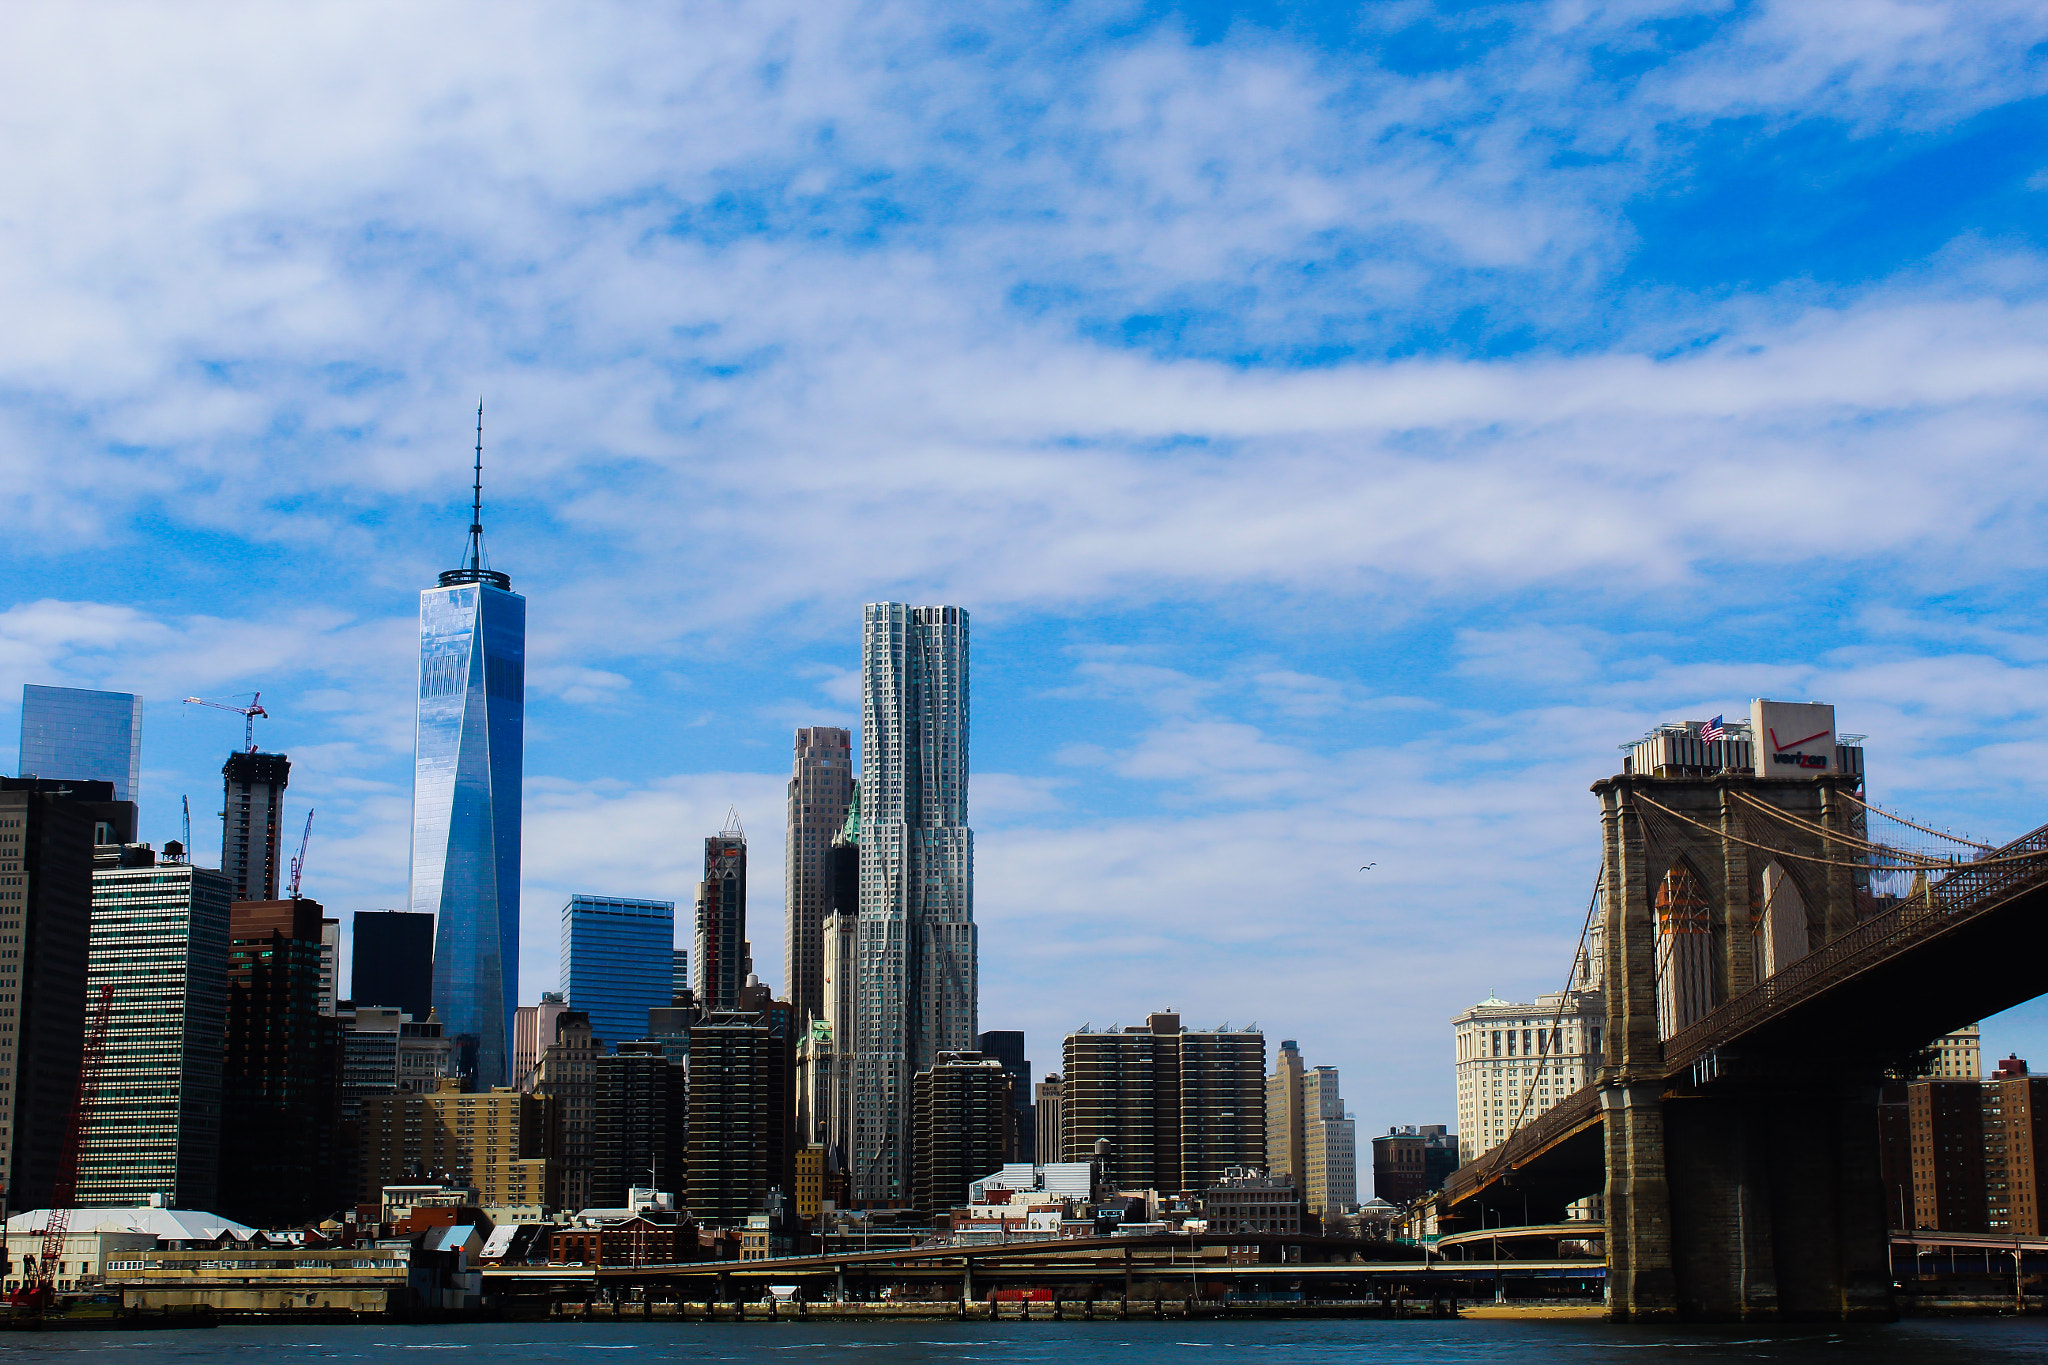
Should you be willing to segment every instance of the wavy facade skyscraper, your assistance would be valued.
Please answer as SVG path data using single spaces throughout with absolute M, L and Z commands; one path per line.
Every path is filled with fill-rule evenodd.
M 433 1003 L 453 1044 L 452 1064 L 471 1089 L 506 1084 L 518 969 L 525 598 L 512 592 L 509 575 L 487 568 L 480 515 L 481 411 L 467 566 L 440 573 L 438 585 L 422 591 L 410 909 L 436 915 Z
M 907 1200 L 912 1166 L 910 1084 L 916 1072 L 932 1067 L 941 1051 L 973 1051 L 978 1024 L 978 942 L 973 916 L 973 850 L 968 818 L 968 613 L 959 607 L 878 603 L 864 607 L 859 926 L 857 940 L 851 1175 L 854 1199 L 889 1203 Z

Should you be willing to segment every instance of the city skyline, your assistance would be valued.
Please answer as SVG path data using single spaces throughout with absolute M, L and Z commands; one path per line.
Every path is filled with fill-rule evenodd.
M 263 691 L 260 747 L 293 755 L 287 843 L 316 806 L 307 885 L 335 913 L 405 905 L 420 587 L 452 561 L 471 406 L 481 391 L 505 434 L 492 532 L 530 601 L 519 1001 L 553 986 L 556 911 L 572 891 L 686 900 L 704 837 L 737 805 L 751 834 L 754 961 L 779 976 L 783 818 L 794 729 L 858 726 L 857 614 L 866 601 L 959 602 L 975 614 L 976 914 L 987 962 L 979 1023 L 1045 1039 L 1175 1004 L 1198 1026 L 1249 1016 L 1341 1070 L 1365 1131 L 1450 1116 L 1449 1019 L 1490 996 L 1526 1002 L 1563 988 L 1600 841 L 1589 786 L 1650 725 L 1738 712 L 1750 695 L 1824 698 L 1870 739 L 1875 798 L 1926 823 L 1993 839 L 2035 825 L 2048 670 L 2031 645 L 2043 307 L 2032 6 L 1905 6 L 1849 31 L 1828 6 L 1738 5 L 1674 25 L 1639 10 L 1530 8 L 1431 20 L 1385 5 L 1320 28 L 1176 7 L 1111 30 L 1082 12 L 985 15 L 971 43 L 909 15 L 813 6 L 786 69 L 777 24 L 725 13 L 693 32 L 651 11 L 585 27 L 524 13 L 460 41 L 436 18 L 340 19 L 317 39 L 279 15 L 89 33 L 57 10 L 24 19 L 23 40 L 52 58 L 0 101 L 17 128 L 72 127 L 75 143 L 24 135 L 4 275 L 23 315 L 66 320 L 0 355 L 11 456 L 0 682 L 118 689 L 146 697 L 142 838 L 215 846 L 219 766 L 240 730 L 177 699 Z M 2048 1011 L 1986 1021 L 1986 1054 L 2048 1054 Z

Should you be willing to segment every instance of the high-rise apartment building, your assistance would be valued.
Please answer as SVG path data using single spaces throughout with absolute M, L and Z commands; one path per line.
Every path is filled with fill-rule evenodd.
M 440 1172 L 476 1188 L 484 1205 L 535 1210 L 560 1204 L 553 1163 L 548 1160 L 549 1100 L 502 1086 L 479 1092 L 465 1092 L 461 1078 L 449 1077 L 430 1093 L 396 1091 L 365 1098 L 361 1114 L 361 1155 L 356 1200 L 361 1203 L 380 1202 L 383 1186 L 414 1182 L 419 1171 Z
M 219 1212 L 261 1228 L 296 1226 L 328 1215 L 345 1194 L 331 1185 L 340 1081 L 341 1041 L 335 1020 L 320 1012 L 322 907 L 314 900 L 238 901 L 231 904 L 225 1054 L 223 1078 Z
M 1461 1165 L 1500 1143 L 1579 1088 L 1593 1081 L 1601 1064 L 1606 1010 L 1603 997 L 1583 969 L 1570 990 L 1539 996 L 1534 1003 L 1513 1003 L 1491 997 L 1454 1017 L 1454 1051 L 1457 1082 L 1457 1124 Z
M 523 750 L 525 598 L 512 592 L 510 576 L 486 567 L 480 512 L 480 449 L 479 472 L 465 567 L 440 573 L 438 585 L 420 593 L 420 651 L 409 909 L 436 916 L 432 1001 L 454 1044 L 457 1069 L 466 1083 L 481 1088 L 502 1084 L 507 1078 L 518 966 Z
M 1063 1158 L 1072 1162 L 1092 1159 L 1098 1141 L 1108 1142 L 1106 1177 L 1118 1188 L 1150 1188 L 1165 1192 L 1198 1191 L 1219 1183 L 1231 1167 L 1266 1167 L 1265 1035 L 1251 1030 L 1185 1030 L 1177 1013 L 1150 1014 L 1144 1024 L 1103 1033 L 1086 1030 L 1065 1037 L 1061 1093 Z
M 821 929 L 824 957 L 822 1030 L 815 1020 L 807 1035 L 808 1062 L 802 1092 L 811 1106 L 808 1131 L 828 1149 L 825 1159 L 835 1173 L 844 1173 L 853 1131 L 852 1051 L 855 1034 L 859 915 L 859 803 L 857 788 L 844 826 L 831 845 L 829 856 L 831 903 Z
M 942 1053 L 933 1066 L 916 1074 L 912 1087 L 913 1154 L 912 1206 L 933 1214 L 965 1204 L 970 1183 L 1004 1166 L 1015 1146 L 1016 1109 L 1013 1103 L 1014 1078 L 1000 1060 L 974 1052 Z
M 673 997 L 673 953 L 675 907 L 673 902 L 574 893 L 562 909 L 560 948 L 560 989 L 569 1008 L 586 1012 L 597 1035 L 615 1046 L 621 1041 L 645 1037 L 649 1009 L 668 1007 Z
M 704 875 L 696 894 L 694 952 L 697 976 L 697 1003 L 706 1010 L 731 1010 L 739 1007 L 739 995 L 748 975 L 746 903 L 747 842 L 736 812 L 730 814 L 725 830 L 705 840 Z
M 238 751 L 229 755 L 222 770 L 225 785 L 223 837 L 220 868 L 234 886 L 235 900 L 270 901 L 277 899 L 280 879 L 283 794 L 289 782 L 290 764 L 287 755 Z
M 848 1160 L 855 1199 L 894 1204 L 910 1197 L 910 1083 L 917 1071 L 932 1067 L 941 1051 L 970 1051 L 978 1028 L 978 947 L 973 912 L 973 846 L 968 820 L 969 744 L 969 613 L 958 607 L 877 603 L 864 608 L 862 696 L 860 903 L 857 958 L 853 1141 Z
M 402 911 L 358 912 L 353 916 L 350 997 L 357 1006 L 392 1006 L 422 1021 L 431 1012 L 434 923 L 431 915 Z
M 689 951 L 685 948 L 673 948 L 672 953 L 671 984 L 671 998 L 670 1003 L 690 990 Z
M 1986 1080 L 1916 1080 L 1904 1086 L 1907 1131 L 1903 1154 L 1884 1151 L 1888 1214 L 1894 1225 L 1941 1231 L 2039 1237 L 2048 1224 L 2048 1078 L 2030 1077 L 2026 1062 L 2010 1056 Z M 1896 1130 L 1896 1118 L 1885 1113 L 1890 1105 L 1880 1102 L 1881 1132 L 1890 1137 Z
M 591 1196 L 593 1207 L 626 1208 L 630 1189 L 638 1187 L 680 1193 L 687 1173 L 687 1088 L 684 1066 L 667 1058 L 656 1044 L 644 1040 L 620 1043 L 615 1054 L 599 1056 L 595 1063 L 595 1112 Z
M 705 1227 L 735 1227 L 764 1209 L 770 1178 L 767 1134 L 774 1084 L 774 1053 L 779 1045 L 759 1015 L 737 1011 L 707 1012 L 691 1026 L 688 1095 L 688 1174 L 685 1207 Z
M 24 778 L 111 783 L 111 800 L 133 802 L 139 786 L 142 699 L 139 695 L 29 684 L 23 686 L 18 772 Z
M 217 1208 L 232 884 L 224 874 L 184 863 L 120 866 L 131 850 L 116 847 L 97 852 L 87 975 L 87 1000 L 111 986 L 110 1022 L 97 1097 L 82 1136 L 78 1190 L 80 1206 L 138 1205 L 160 1196 L 176 1208 Z
M 1036 1162 L 1036 1144 L 1031 1105 L 1031 1065 L 1025 1054 L 1025 1037 L 1021 1030 L 991 1030 L 977 1034 L 977 1050 L 983 1057 L 997 1060 L 1011 1079 L 1011 1105 L 1016 1110 L 1012 1127 L 1012 1146 L 1005 1156 L 1005 1162 Z
M 339 1001 L 340 925 L 338 919 L 327 918 L 321 922 L 319 945 L 319 1013 L 331 1017 L 336 1014 Z
M 595 1036 L 587 1013 L 567 1008 L 557 1016 L 554 1040 L 543 1050 L 532 1092 L 548 1098 L 555 1106 L 559 1189 L 567 1207 L 577 1209 L 592 1206 L 592 1182 L 595 1170 L 597 1061 L 606 1052 L 603 1040 Z
M 547 1047 L 556 1039 L 558 1018 L 568 1007 L 560 992 L 543 992 L 538 1005 L 517 1007 L 515 1012 L 513 1078 L 515 1086 L 531 1091 L 539 1062 Z
M 87 974 L 96 837 L 104 830 L 115 847 L 133 838 L 134 806 L 114 800 L 111 782 L 0 778 L 0 937 L 8 946 L 0 960 L 0 1043 L 0 1176 L 9 1200 L 20 1208 L 48 1207 L 76 1090 L 88 1009 Z
M 785 980 L 788 996 L 801 1025 L 825 1015 L 823 922 L 832 901 L 830 850 L 845 821 L 853 792 L 853 757 L 850 731 L 833 727 L 806 727 L 795 730 L 792 770 L 787 793 L 785 872 Z

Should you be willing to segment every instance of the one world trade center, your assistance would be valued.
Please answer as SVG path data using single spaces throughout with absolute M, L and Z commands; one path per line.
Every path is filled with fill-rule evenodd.
M 481 407 L 466 566 L 442 572 L 437 586 L 421 591 L 420 657 L 411 861 L 411 910 L 436 915 L 432 1000 L 454 1048 L 451 1061 L 470 1090 L 505 1084 L 518 971 L 525 598 L 512 592 L 510 576 L 487 566 L 480 515 Z

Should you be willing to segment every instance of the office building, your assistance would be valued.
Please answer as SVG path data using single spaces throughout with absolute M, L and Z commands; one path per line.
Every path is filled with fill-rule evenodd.
M 568 1008 L 560 992 L 543 992 L 538 1005 L 518 1007 L 515 1011 L 513 1077 L 515 1086 L 531 1091 L 539 1062 L 548 1044 L 555 1039 L 559 1017 Z
M 556 1018 L 555 1037 L 542 1052 L 532 1092 L 548 1098 L 554 1106 L 557 1141 L 555 1151 L 559 1189 L 567 1208 L 593 1207 L 592 1186 L 595 1171 L 597 1059 L 605 1053 L 604 1041 L 595 1036 L 587 1013 L 565 1008 Z
M 984 1031 L 977 1035 L 977 1049 L 983 1057 L 999 1061 L 1010 1078 L 1012 1104 L 1016 1111 L 1012 1125 L 1013 1145 L 1005 1161 L 1036 1163 L 1035 1125 L 1032 1120 L 1031 1064 L 1025 1055 L 1025 1039 L 1021 1030 Z
M 1304 1162 L 1298 1182 L 1310 1215 L 1323 1220 L 1334 1220 L 1344 1207 L 1357 1204 L 1357 1162 L 1355 1121 L 1347 1115 L 1339 1090 L 1339 1074 L 1335 1067 L 1317 1066 L 1303 1076 L 1303 1104 Z
M 620 1042 L 614 1054 L 596 1056 L 591 1196 L 595 1208 L 626 1208 L 630 1191 L 636 1187 L 679 1192 L 687 1172 L 688 1095 L 684 1065 L 672 1061 L 651 1041 Z
M 1049 1074 L 1036 1085 L 1033 1113 L 1035 1151 L 1050 1156 L 1059 1156 L 1062 1148 L 1061 1137 L 1063 1117 L 1063 1083 L 1061 1075 L 1056 1072 Z
M 1407 1206 L 1426 1194 L 1440 1189 L 1459 1163 L 1457 1139 L 1445 1125 L 1391 1127 L 1386 1135 L 1373 1138 L 1373 1197 L 1394 1205 Z
M 332 1186 L 342 1045 L 335 1019 L 321 1013 L 321 930 L 325 921 L 317 901 L 234 901 L 230 907 L 225 1056 L 222 1085 L 219 1212 L 238 1221 L 261 1227 L 293 1227 L 329 1215 L 346 1193 Z
M 1973 1023 L 1936 1040 L 1930 1045 L 1927 1066 L 1918 1079 L 1946 1079 L 1977 1080 L 1982 1078 L 1980 1024 Z
M 1304 1064 L 1296 1040 L 1282 1040 L 1276 1056 L 1274 1072 L 1266 1078 L 1267 1170 L 1270 1175 L 1291 1177 L 1299 1181 L 1306 1159 L 1303 1086 Z
M 821 927 L 824 954 L 822 1030 L 815 1021 L 808 1035 L 808 1067 L 801 1093 L 808 1098 L 811 1112 L 804 1116 L 815 1139 L 825 1145 L 830 1169 L 843 1175 L 853 1136 L 852 1048 L 854 1038 L 859 916 L 859 804 L 857 787 L 844 825 L 829 849 L 831 903 Z
M 96 1100 L 82 1134 L 77 1202 L 84 1207 L 148 1204 L 154 1196 L 177 1208 L 210 1209 L 217 1205 L 232 883 L 224 874 L 185 863 L 155 862 L 146 848 L 114 847 L 97 850 L 87 974 L 87 999 L 95 999 L 103 986 L 112 988 L 106 1049 Z
M 17 1208 L 49 1207 L 78 1079 L 88 1009 L 87 976 L 96 840 L 104 833 L 114 848 L 134 839 L 134 805 L 115 799 L 113 783 L 82 780 L 0 778 L 0 937 L 15 947 L 0 965 L 0 1121 L 0 1185 Z
M 1457 1125 L 1461 1165 L 1499 1144 L 1573 1092 L 1593 1081 L 1601 1064 L 1606 1009 L 1604 999 L 1583 966 L 1570 989 L 1540 996 L 1534 1003 L 1513 1003 L 1490 997 L 1453 1018 L 1457 1086 Z
M 322 920 L 319 941 L 319 1013 L 331 1017 L 336 1015 L 339 1001 L 339 962 L 340 952 L 339 919 Z
M 690 991 L 689 952 L 687 948 L 673 948 L 672 953 L 671 990 L 671 1004 L 679 997 Z
M 973 914 L 972 837 L 968 824 L 969 742 L 969 621 L 964 608 L 880 603 L 863 609 L 860 882 L 853 1093 L 855 1097 L 850 1171 L 855 1200 L 898 1204 L 909 1197 L 909 1086 L 916 1072 L 931 1067 L 941 1052 L 971 1050 L 978 1027 L 978 948 Z
M 420 650 L 409 909 L 436 916 L 432 1000 L 454 1045 L 457 1071 L 471 1087 L 489 1088 L 507 1080 L 518 965 L 523 752 L 525 599 L 512 592 L 509 576 L 486 565 L 479 502 L 474 503 L 466 566 L 439 574 L 439 584 L 420 593 Z
M 1012 1097 L 1015 1080 L 1001 1061 L 976 1052 L 942 1053 L 933 1066 L 914 1076 L 911 1095 L 914 1157 L 911 1206 L 934 1214 L 966 1204 L 970 1183 L 1007 1163 L 1007 1154 L 1014 1150 L 1017 1115 Z
M 1200 1191 L 1220 1183 L 1229 1168 L 1266 1166 L 1265 1043 L 1263 1034 L 1248 1030 L 1186 1030 L 1175 1012 L 1149 1014 L 1145 1024 L 1102 1033 L 1084 1029 L 1065 1038 L 1061 1098 L 1063 1155 L 1068 1162 L 1092 1159 L 1098 1142 L 1108 1142 L 1105 1179 L 1117 1188 L 1153 1188 L 1163 1193 Z
M 18 768 L 21 777 L 70 782 L 104 782 L 111 785 L 113 801 L 132 802 L 138 799 L 143 701 L 140 695 L 28 684 L 23 687 Z
M 364 1098 L 360 1122 L 361 1150 L 356 1203 L 379 1203 L 385 1186 L 417 1182 L 419 1172 L 431 1172 L 477 1190 L 484 1207 L 534 1209 L 562 1203 L 546 1148 L 550 1127 L 549 1100 L 502 1086 L 479 1092 L 464 1091 L 462 1078 L 448 1077 L 429 1093 L 395 1091 Z
M 431 1012 L 432 966 L 434 927 L 432 915 L 404 911 L 378 910 L 353 915 L 350 997 L 357 1006 L 392 1006 L 422 1021 Z
M 759 1019 L 768 1030 L 770 1046 L 766 1055 L 767 1074 L 764 1141 L 769 1186 L 787 1196 L 794 1187 L 795 1152 L 809 1144 L 796 1128 L 795 1067 L 798 1040 L 794 1006 L 751 975 L 740 993 L 740 1010 Z
M 283 794 L 289 782 L 290 763 L 286 755 L 238 751 L 228 757 L 222 770 L 225 785 L 221 871 L 229 877 L 236 900 L 271 901 L 278 897 L 280 881 Z
M 568 1007 L 588 1014 L 594 1032 L 614 1045 L 623 1040 L 643 1037 L 650 1009 L 668 1007 L 673 997 L 674 902 L 576 893 L 563 906 L 560 936 L 560 989 Z
M 721 833 L 705 840 L 704 874 L 696 893 L 694 949 L 697 976 L 696 1001 L 705 1010 L 731 1010 L 739 1007 L 739 994 L 749 973 L 746 916 L 746 881 L 747 843 L 735 810 Z
M 431 1094 L 450 1073 L 451 1045 L 437 1016 L 418 1019 L 398 1008 L 339 1002 L 336 1019 L 342 1038 L 341 1116 L 345 1121 L 357 1118 L 362 1099 L 368 1095 L 401 1090 Z
M 1200 1192 L 1202 1213 L 1212 1234 L 1299 1235 L 1302 1231 L 1303 1202 L 1299 1188 L 1291 1176 L 1267 1174 L 1252 1166 L 1230 1167 Z
M 785 874 L 785 985 L 801 1026 L 825 1015 L 823 922 L 832 903 L 830 850 L 845 821 L 853 794 L 853 757 L 850 731 L 833 727 L 806 727 L 795 730 L 792 772 L 787 791 Z

